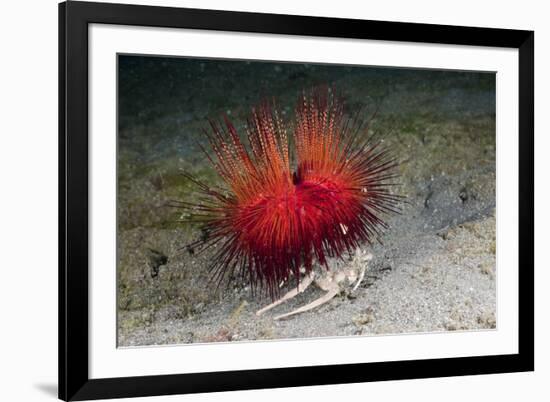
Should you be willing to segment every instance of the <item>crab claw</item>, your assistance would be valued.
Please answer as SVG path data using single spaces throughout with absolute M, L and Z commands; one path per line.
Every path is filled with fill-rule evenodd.
M 314 271 L 311 271 L 309 275 L 308 275 L 299 283 L 297 287 L 291 290 L 282 297 L 274 302 L 257 311 L 255 316 L 259 316 L 269 310 L 279 305 L 288 300 L 305 291 L 308 287 L 313 281 L 315 277 Z
M 282 319 L 311 310 L 328 302 L 338 294 L 340 290 L 338 286 L 332 288 L 324 295 L 308 304 L 301 307 L 288 313 L 287 313 L 274 317 L 274 320 L 278 320 Z

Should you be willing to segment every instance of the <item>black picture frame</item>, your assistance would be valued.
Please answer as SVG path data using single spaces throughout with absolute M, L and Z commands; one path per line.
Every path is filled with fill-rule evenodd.
M 59 398 L 66 400 L 81 400 L 298 386 L 528 371 L 534 370 L 534 32 L 528 31 L 344 19 L 130 5 L 70 1 L 59 4 Z M 91 23 L 196 29 L 381 40 L 514 48 L 519 50 L 519 150 L 519 259 L 518 263 L 519 285 L 519 342 L 517 354 L 323 366 L 98 379 L 89 379 L 88 322 L 88 82 L 88 27 Z

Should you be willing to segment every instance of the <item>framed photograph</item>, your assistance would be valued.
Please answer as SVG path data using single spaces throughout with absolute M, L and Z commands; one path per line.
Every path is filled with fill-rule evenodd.
M 59 397 L 65 401 L 527 371 L 534 370 L 534 248 L 533 243 L 534 32 L 526 31 L 69 1 L 59 5 Z

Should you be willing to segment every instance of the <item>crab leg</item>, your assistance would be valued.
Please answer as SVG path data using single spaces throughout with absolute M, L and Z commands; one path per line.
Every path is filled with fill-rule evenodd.
M 361 269 L 360 274 L 353 288 L 352 287 L 352 292 L 355 292 L 363 280 L 365 275 L 366 269 L 366 265 L 363 265 Z
M 313 282 L 315 275 L 314 271 L 311 271 L 309 275 L 304 278 L 302 282 L 300 282 L 296 288 L 291 290 L 282 297 L 274 302 L 257 311 L 255 316 L 258 316 L 271 309 L 305 291 L 312 282 Z
M 362 265 L 359 277 L 352 290 L 352 292 L 355 292 L 361 283 L 363 281 L 368 264 L 368 262 L 372 260 L 373 256 L 370 253 L 366 255 L 364 261 L 366 262 Z
M 311 310 L 329 301 L 333 298 L 338 294 L 340 290 L 337 285 L 330 288 L 324 295 L 310 303 L 288 313 L 284 314 L 274 317 L 274 320 L 279 320 L 285 318 Z

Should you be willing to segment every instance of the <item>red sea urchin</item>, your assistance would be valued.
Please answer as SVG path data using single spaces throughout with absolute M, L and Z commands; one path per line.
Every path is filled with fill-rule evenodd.
M 298 281 L 302 265 L 308 274 L 313 268 L 314 261 L 327 267 L 327 257 L 340 257 L 346 252 L 353 252 L 360 244 L 380 238 L 380 230 L 387 227 L 379 215 L 398 211 L 396 207 L 400 197 L 389 192 L 397 163 L 386 148 L 365 138 L 358 120 L 344 117 L 343 100 L 327 88 L 304 94 L 299 98 L 294 121 L 291 126 L 284 124 L 276 107 L 265 102 L 253 110 L 246 129 L 250 150 L 245 147 L 232 123 L 225 117 L 223 125 L 211 122 L 211 132 L 205 132 L 215 156 L 207 156 L 227 188 L 213 188 L 188 175 L 198 187 L 202 196 L 198 204 L 185 204 L 207 235 L 193 244 L 202 248 L 219 244 L 212 262 L 215 276 L 219 278 L 236 270 L 252 284 L 266 288 L 273 298 L 278 292 L 278 285 L 293 274 Z

